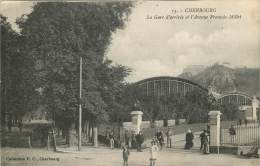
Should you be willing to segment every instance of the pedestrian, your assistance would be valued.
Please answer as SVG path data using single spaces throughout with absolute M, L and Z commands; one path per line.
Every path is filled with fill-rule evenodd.
M 159 142 L 160 146 L 160 149 L 162 149 L 164 141 L 163 134 L 161 130 L 159 128 L 156 133 L 156 137 Z
M 136 147 L 138 153 L 139 151 L 139 134 L 138 132 L 135 136 L 136 143 Z
M 126 129 L 125 136 L 125 144 L 128 148 L 129 146 L 129 140 L 130 138 L 129 133 Z
M 137 149 L 137 151 L 140 152 L 142 152 L 142 145 L 144 141 L 144 137 L 141 131 L 136 135 Z
M 114 134 L 112 130 L 109 134 L 110 144 L 110 148 L 113 149 L 114 149 Z
M 135 149 L 136 147 L 136 134 L 134 133 L 132 133 L 131 138 L 131 149 Z
M 169 127 L 166 133 L 167 141 L 167 147 L 170 148 L 172 147 L 172 136 L 173 134 L 171 130 L 170 129 Z
M 12 120 L 9 119 L 7 124 L 8 128 L 8 131 L 11 132 L 12 130 Z
M 109 145 L 110 145 L 110 137 L 109 139 L 110 131 L 109 130 L 111 129 L 107 128 L 106 129 L 105 135 L 106 139 L 105 137 L 106 141 L 106 144 Z
M 241 127 L 242 123 L 242 120 L 240 118 L 239 120 L 239 124 Z
M 203 148 L 204 143 L 206 135 L 206 130 L 204 130 L 200 135 L 200 139 L 201 143 L 200 150 L 204 149 Z
M 194 136 L 190 129 L 189 129 L 186 134 L 186 140 L 185 149 L 191 149 L 193 146 L 193 142 Z
M 132 149 L 132 139 L 131 134 L 132 133 L 128 132 L 128 138 L 129 136 L 128 145 L 128 149 Z
M 210 125 L 207 125 L 207 129 L 206 132 L 207 130 L 208 140 L 209 145 L 210 143 Z
M 202 139 L 203 145 L 202 144 L 203 149 L 203 153 L 205 154 L 209 154 L 209 138 L 206 130 L 205 129 L 202 135 Z
M 158 146 L 157 146 L 155 141 L 153 141 L 151 142 L 150 155 L 150 166 L 155 166 L 155 161 L 157 160 L 158 152 Z
M 229 132 L 231 139 L 231 144 L 234 144 L 235 134 L 236 136 L 236 131 L 234 127 L 234 125 L 230 125 L 232 126 L 229 128 Z
M 123 163 L 124 161 L 123 166 L 128 166 L 128 160 L 130 153 L 128 146 L 124 145 L 123 148 Z
M 22 132 L 23 124 L 21 119 L 18 124 L 18 127 L 21 134 Z
M 154 136 L 152 140 L 152 141 L 156 143 L 156 144 L 158 148 L 160 144 L 156 136 Z
M 248 120 L 246 119 L 243 121 L 245 122 L 245 126 L 247 126 Z

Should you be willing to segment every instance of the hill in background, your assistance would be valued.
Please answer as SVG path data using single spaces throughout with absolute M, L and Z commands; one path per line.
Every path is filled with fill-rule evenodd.
M 234 69 L 223 65 L 215 64 L 213 66 L 207 67 L 202 71 L 196 74 L 195 75 L 190 72 L 185 72 L 179 75 L 178 77 L 184 78 L 199 84 L 205 87 L 206 88 L 210 88 L 217 92 L 221 93 L 226 92 L 231 92 L 238 91 L 246 93 L 250 95 L 255 95 L 260 96 L 260 68 L 234 68 Z

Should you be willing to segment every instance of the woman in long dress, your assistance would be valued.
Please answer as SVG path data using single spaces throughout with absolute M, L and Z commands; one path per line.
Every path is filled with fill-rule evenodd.
M 193 142 L 194 136 L 190 129 L 187 131 L 186 138 L 185 150 L 186 149 L 191 149 L 193 146 Z

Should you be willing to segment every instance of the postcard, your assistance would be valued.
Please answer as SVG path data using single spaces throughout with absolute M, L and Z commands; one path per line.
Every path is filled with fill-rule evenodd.
M 6 166 L 120 166 L 185 166 L 189 165 L 200 166 L 260 166 L 260 147 L 260 0 L 185 0 L 103 1 L 99 0 L 83 1 L 20 1 L 2 0 L 0 8 L 1 47 L 1 165 Z

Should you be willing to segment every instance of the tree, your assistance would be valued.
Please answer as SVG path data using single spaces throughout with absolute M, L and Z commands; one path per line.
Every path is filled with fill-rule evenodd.
M 213 107 L 213 101 L 210 95 L 203 91 L 198 90 L 194 90 L 185 94 L 178 93 L 170 94 L 169 96 L 165 95 L 156 96 L 152 94 L 150 95 L 143 94 L 141 89 L 137 86 L 133 85 L 132 92 L 128 97 L 137 100 L 141 101 L 141 109 L 144 114 L 144 119 L 147 119 L 153 122 L 156 120 L 162 120 L 176 119 L 185 118 L 188 123 L 206 122 L 208 118 L 208 113 Z
M 230 103 L 228 104 L 224 104 L 219 106 L 220 111 L 224 114 L 222 114 L 222 119 L 225 120 L 237 120 L 239 116 L 239 110 L 238 105 Z
M 123 96 L 124 90 L 127 86 L 127 84 L 124 79 L 128 76 L 131 71 L 130 69 L 124 66 L 120 65 L 112 65 L 112 61 L 107 59 L 105 59 L 104 63 L 96 70 L 97 76 L 99 83 L 99 88 L 101 92 L 102 97 L 106 104 L 106 110 L 108 113 L 110 120 L 110 121 L 117 122 L 122 122 L 125 118 L 124 114 L 126 113 L 125 110 L 125 103 L 123 103 L 124 98 Z
M 194 90 L 186 94 L 185 97 L 184 112 L 186 120 L 187 118 L 188 123 L 194 123 L 203 122 L 207 122 L 208 118 L 208 113 L 213 107 L 213 105 L 212 100 L 210 95 L 202 91 L 198 90 Z
M 28 76 L 32 73 L 31 72 L 27 72 L 30 67 L 29 62 L 30 61 L 27 57 L 23 56 L 22 52 L 23 48 L 21 44 L 23 42 L 21 36 L 16 32 L 12 29 L 10 23 L 7 22 L 7 18 L 0 14 L 1 38 L 1 97 L 1 109 L 2 117 L 1 122 L 4 124 L 7 118 L 10 122 L 10 120 L 21 120 L 21 117 L 33 107 L 33 104 L 25 104 L 31 101 L 35 101 L 33 96 L 34 92 L 31 88 L 31 81 Z M 28 95 L 25 94 L 32 94 Z
M 118 28 L 122 28 L 130 11 L 131 3 L 124 2 L 98 3 L 55 3 L 44 2 L 35 4 L 32 13 L 19 19 L 18 24 L 21 29 L 21 33 L 25 41 L 25 52 L 30 58 L 34 60 L 34 65 L 39 62 L 42 66 L 35 70 L 33 75 L 36 79 L 33 82 L 35 87 L 41 87 L 44 89 L 42 98 L 44 104 L 55 116 L 56 123 L 71 135 L 67 138 L 72 138 L 72 131 L 78 118 L 78 103 L 82 102 L 83 119 L 88 120 L 94 127 L 101 121 L 108 120 L 108 113 L 106 107 L 112 103 L 105 96 L 106 93 L 105 86 L 110 87 L 109 80 L 102 80 L 101 77 L 109 74 L 100 72 L 110 68 L 113 72 L 112 76 L 117 72 L 122 73 L 123 67 L 110 67 L 104 59 L 105 52 L 111 40 L 111 33 Z M 83 57 L 83 79 L 82 100 L 79 102 L 79 58 Z M 122 74 L 121 80 L 113 78 L 110 83 L 121 82 L 125 75 Z M 108 92 L 113 95 L 114 92 Z

